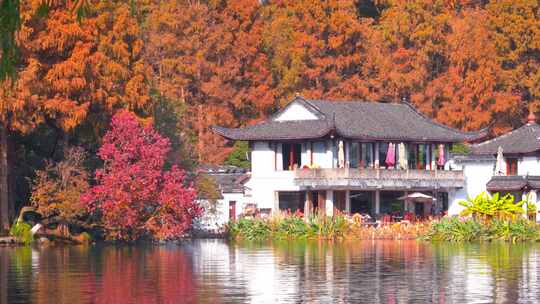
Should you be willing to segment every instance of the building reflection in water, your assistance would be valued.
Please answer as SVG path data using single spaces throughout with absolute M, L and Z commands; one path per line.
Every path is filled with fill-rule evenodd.
M 200 240 L 176 245 L 154 246 L 115 246 L 24 248 L 0 248 L 0 303 L 30 302 L 35 303 L 294 303 L 302 302 L 337 303 L 361 302 L 368 303 L 456 303 L 517 302 L 540 303 L 540 244 L 429 244 L 411 241 L 318 242 L 314 241 L 274 242 L 270 244 L 230 243 L 219 240 Z

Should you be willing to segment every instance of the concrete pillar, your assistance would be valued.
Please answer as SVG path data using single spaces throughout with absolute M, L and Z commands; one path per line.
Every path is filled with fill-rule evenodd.
M 279 210 L 279 193 L 278 191 L 274 191 L 273 193 L 274 197 L 273 196 L 274 202 L 274 206 L 272 212 L 274 214 L 278 212 Z
M 380 190 L 376 190 L 375 193 L 375 214 L 380 214 Z
M 403 199 L 404 208 L 404 212 L 406 212 L 413 211 L 408 207 L 410 207 L 409 204 L 409 200 L 405 199 L 404 201 Z M 410 192 L 406 191 L 404 192 L 404 196 L 407 196 L 409 193 Z
M 334 200 L 334 191 L 332 190 L 327 190 L 326 193 L 326 204 L 325 202 L 326 214 L 328 216 L 333 216 Z
M 307 144 L 306 142 L 307 149 L 306 147 L 307 162 L 309 166 L 312 166 L 313 164 L 313 153 L 312 146 L 313 146 L 312 142 L 308 142 Z
M 535 205 L 537 205 L 536 206 L 538 210 L 537 199 L 537 191 L 535 190 L 530 190 L 528 193 L 523 195 L 523 200 L 525 200 Z M 527 212 L 528 212 L 526 204 L 524 204 L 525 213 L 527 214 Z M 539 218 L 537 215 L 537 220 L 538 222 Z M 526 216 L 527 217 L 529 215 L 526 215 Z
M 345 210 L 346 214 L 350 215 L 351 206 L 350 195 L 350 190 L 346 190 L 345 199 Z
M 436 146 L 435 144 L 431 144 L 430 148 L 431 152 L 430 154 L 431 156 L 431 170 L 435 170 L 437 169 L 436 160 Z
M 319 216 L 321 215 L 325 215 L 326 213 L 326 191 L 322 190 L 316 192 L 317 194 L 317 198 L 318 208 L 317 212 Z
M 276 166 L 275 166 L 277 171 L 282 171 L 284 168 L 282 150 L 282 144 L 280 143 L 278 144 L 277 144 L 275 161 L 276 161 Z
M 305 200 L 306 198 L 304 209 L 304 215 L 305 217 L 309 217 L 311 214 L 313 210 L 313 192 L 311 191 L 306 191 Z
M 379 144 L 377 141 L 374 146 L 375 146 L 374 150 L 374 168 L 379 168 L 380 161 L 379 160 Z
M 348 168 L 350 167 L 350 154 L 349 156 L 350 150 L 350 142 L 348 141 L 344 141 L 345 163 L 345 167 Z

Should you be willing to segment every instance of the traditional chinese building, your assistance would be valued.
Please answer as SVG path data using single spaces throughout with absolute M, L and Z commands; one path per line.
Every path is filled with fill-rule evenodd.
M 286 210 L 300 210 L 307 214 L 315 212 L 331 215 L 337 212 L 352 213 L 365 213 L 375 216 L 383 214 L 401 214 L 411 212 L 421 215 L 441 212 L 448 209 L 449 205 L 466 186 L 466 175 L 462 169 L 449 170 L 448 162 L 452 145 L 477 140 L 484 136 L 486 132 L 463 132 L 434 122 L 407 103 L 349 102 L 334 102 L 322 100 L 308 100 L 297 96 L 291 103 L 266 121 L 247 127 L 234 129 L 219 127 L 213 128 L 216 133 L 230 140 L 248 141 L 250 145 L 251 177 L 245 184 L 251 191 L 251 199 L 261 211 Z M 408 199 L 408 195 L 419 194 L 434 198 L 428 202 Z

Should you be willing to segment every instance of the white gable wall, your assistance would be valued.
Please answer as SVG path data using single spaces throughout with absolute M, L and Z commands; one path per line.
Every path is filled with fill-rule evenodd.
M 540 175 L 540 163 L 538 158 L 534 156 L 526 156 L 519 160 L 518 165 L 518 175 Z
M 277 121 L 303 120 L 316 120 L 319 118 L 318 117 L 307 109 L 302 105 L 298 103 L 292 103 L 278 116 L 274 119 Z
M 465 187 L 449 192 L 449 206 L 448 215 L 458 215 L 465 208 L 458 204 L 460 200 L 465 200 L 469 197 L 474 197 L 482 192 L 486 191 L 486 184 L 489 182 L 493 175 L 494 162 L 490 161 L 479 161 L 475 162 L 468 162 L 462 166 L 465 177 Z
M 223 198 L 216 201 L 216 206 L 211 206 L 209 200 L 198 200 L 198 202 L 205 210 L 200 218 L 195 223 L 196 228 L 204 230 L 217 232 L 222 230 L 229 221 L 229 205 L 230 201 L 236 201 L 235 212 L 236 218 L 239 218 L 243 211 L 247 203 L 249 203 L 248 198 L 242 193 L 222 193 Z
M 262 175 L 267 175 L 267 174 L 275 171 L 276 165 L 276 154 L 270 144 L 271 143 L 258 141 L 253 143 L 251 154 L 251 162 L 252 176 L 255 177 Z M 278 150 L 279 155 L 281 156 L 280 150 Z M 282 158 L 277 161 L 281 161 L 282 163 Z

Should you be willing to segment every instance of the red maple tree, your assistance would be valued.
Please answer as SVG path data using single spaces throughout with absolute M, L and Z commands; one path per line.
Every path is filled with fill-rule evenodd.
M 163 137 L 154 130 L 151 124 L 143 125 L 132 112 L 122 110 L 113 116 L 110 129 L 103 138 L 103 143 L 97 154 L 104 162 L 103 168 L 96 171 L 96 185 L 83 195 L 82 199 L 90 211 L 100 215 L 102 223 L 106 230 L 106 238 L 114 240 L 135 240 L 146 235 L 161 240 L 179 237 L 191 226 L 192 220 L 200 215 L 202 210 L 194 200 L 197 192 L 190 186 L 185 186 L 185 172 L 174 165 L 169 171 L 164 170 L 167 155 L 170 150 L 169 140 Z

